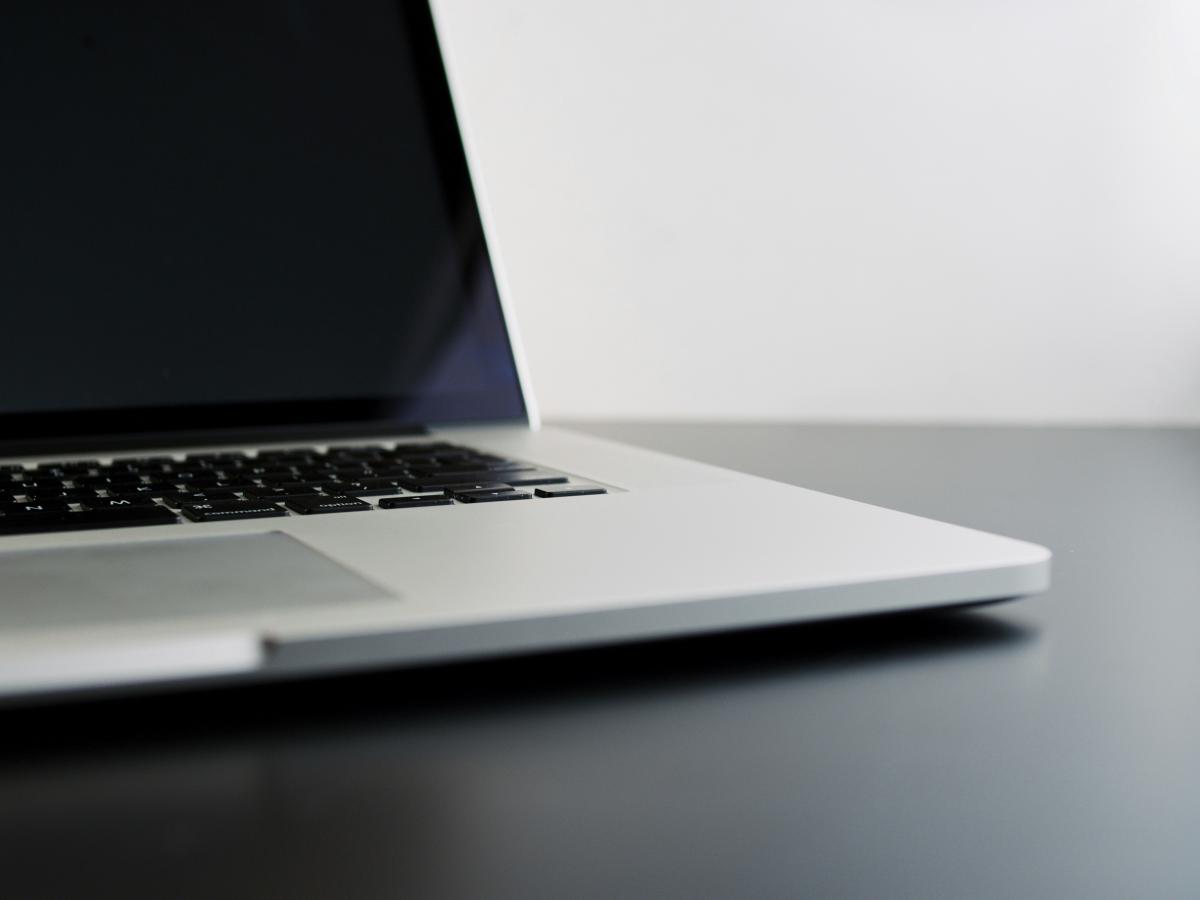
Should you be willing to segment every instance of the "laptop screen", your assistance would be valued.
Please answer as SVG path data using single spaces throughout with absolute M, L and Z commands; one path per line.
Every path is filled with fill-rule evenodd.
M 43 438 L 336 426 L 384 430 L 425 423 L 522 418 L 520 389 L 427 6 L 402 0 L 234 0 L 188 4 L 141 0 L 102 4 L 80 0 L 46 0 L 4 8 L 0 39 L 0 98 L 5 137 L 0 143 L 0 282 L 4 348 L 0 356 L 0 441 L 25 443 Z

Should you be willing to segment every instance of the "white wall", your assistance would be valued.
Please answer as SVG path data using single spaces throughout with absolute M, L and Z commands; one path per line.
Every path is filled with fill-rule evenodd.
M 438 0 L 461 107 L 475 144 L 539 398 L 548 416 L 777 417 L 1028 420 L 1200 421 L 1200 3 L 1190 0 L 641 0 Z

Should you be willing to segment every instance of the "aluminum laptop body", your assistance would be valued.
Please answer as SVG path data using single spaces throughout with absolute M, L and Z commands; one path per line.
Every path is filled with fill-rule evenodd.
M 1016 597 L 1046 588 L 1050 553 L 1033 545 L 540 425 L 470 175 L 429 10 L 424 3 L 213 3 L 190 9 L 145 1 L 112 8 L 58 1 L 6 13 L 0 49 L 12 75 L 0 81 L 5 116 L 2 296 L 7 335 L 0 371 L 0 701 L 22 703 L 159 688 L 238 683 L 538 651 Z

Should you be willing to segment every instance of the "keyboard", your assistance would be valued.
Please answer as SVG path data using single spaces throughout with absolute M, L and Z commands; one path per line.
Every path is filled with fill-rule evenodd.
M 155 525 L 170 525 L 355 512 L 377 512 L 450 505 L 537 500 L 605 494 L 608 489 L 536 465 L 445 442 L 426 442 L 238 451 L 45 462 L 30 466 L 0 463 L 0 535 Z

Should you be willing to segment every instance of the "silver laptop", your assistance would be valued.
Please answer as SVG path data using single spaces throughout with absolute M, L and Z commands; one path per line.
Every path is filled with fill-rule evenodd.
M 0 698 L 13 703 L 172 687 L 240 683 L 628 641 L 1015 597 L 1046 588 L 1050 554 L 1041 547 L 539 425 L 513 322 L 495 273 L 429 10 L 423 2 L 86 3 L 81 0 L 5 9 L 0 51 L 11 75 L 0 80 L 4 239 L 0 247 L 4 339 L 0 365 Z M 589 341 L 584 331 L 560 335 L 563 341 Z

